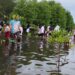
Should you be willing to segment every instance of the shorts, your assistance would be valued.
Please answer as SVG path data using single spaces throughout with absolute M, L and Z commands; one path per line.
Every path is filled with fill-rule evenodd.
M 0 30 L 1 31 L 2 31 L 2 27 Z
M 40 33 L 42 34 L 38 34 L 38 36 L 44 36 L 44 33 Z
M 13 33 L 11 33 L 11 38 L 13 38 L 13 39 L 18 37 L 20 35 L 20 31 Z
M 5 38 L 8 39 L 10 38 L 10 32 L 8 31 L 9 32 L 5 32 Z

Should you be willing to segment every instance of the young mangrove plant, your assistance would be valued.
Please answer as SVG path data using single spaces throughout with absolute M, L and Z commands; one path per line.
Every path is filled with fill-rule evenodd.
M 51 36 L 49 36 L 48 41 L 50 44 L 55 45 L 53 44 L 58 44 L 58 47 L 61 47 L 63 44 L 65 48 L 67 45 L 69 48 L 69 36 L 71 36 L 67 34 L 69 33 L 65 30 L 61 30 L 59 31 L 53 31 Z

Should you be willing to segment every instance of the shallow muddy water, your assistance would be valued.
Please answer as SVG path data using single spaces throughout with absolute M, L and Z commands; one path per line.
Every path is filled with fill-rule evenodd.
M 24 42 L 20 43 L 20 48 L 21 46 L 20 50 L 19 47 L 16 51 L 12 51 L 14 50 L 14 46 L 9 50 L 11 51 L 6 50 L 8 48 L 2 48 L 4 49 L 6 49 L 2 51 L 2 49 L 1 50 L 2 52 L 0 54 L 0 75 L 75 75 L 75 47 L 73 47 L 67 50 L 63 50 L 61 47 L 60 52 L 57 51 L 59 50 L 54 48 L 50 45 L 51 44 L 47 42 L 44 40 L 39 39 L 41 38 L 35 37 L 25 37 L 24 36 L 23 41 Z

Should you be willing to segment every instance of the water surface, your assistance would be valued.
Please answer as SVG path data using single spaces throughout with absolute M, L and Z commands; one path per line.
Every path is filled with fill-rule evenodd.
M 0 57 L 0 75 L 75 75 L 75 47 L 73 47 L 67 50 L 63 50 L 63 49 L 62 47 L 60 51 L 59 52 L 57 48 L 52 47 L 52 45 L 45 40 L 43 40 L 37 37 L 31 36 L 33 37 L 23 37 L 23 41 L 22 44 L 21 42 L 19 46 L 23 48 L 21 49 L 20 47 L 20 49 L 13 46 L 10 50 L 6 50 L 8 49 L 3 47 L 1 50 Z M 16 50 L 13 49 L 17 48 L 16 49 Z

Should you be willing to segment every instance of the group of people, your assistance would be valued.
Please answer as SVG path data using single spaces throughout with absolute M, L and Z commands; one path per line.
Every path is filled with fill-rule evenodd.
M 22 40 L 23 28 L 20 21 L 18 16 L 13 17 L 10 21 L 9 19 L 7 23 L 2 23 L 1 18 L 0 21 L 0 36 L 1 38 L 1 34 L 4 33 L 4 36 L 7 43 L 9 42 L 11 38 L 15 40 L 16 42 L 17 38 L 18 40 Z M 42 24 L 43 25 L 39 25 L 37 31 L 38 36 L 43 38 L 44 36 L 48 37 L 47 36 L 51 35 L 52 31 L 54 30 L 52 26 L 50 26 L 50 25 L 46 27 L 46 26 Z M 26 28 L 26 32 L 27 34 L 30 33 L 30 29 L 31 27 L 29 22 Z M 60 27 L 57 25 L 55 28 L 55 30 L 59 30 Z M 18 37 L 19 37 L 20 38 L 18 38 Z
M 47 37 L 51 35 L 52 33 L 52 31 L 59 31 L 60 30 L 60 26 L 58 25 L 57 24 L 55 28 L 50 25 L 47 26 L 47 27 L 44 25 L 40 25 L 38 28 L 38 35 L 40 36 L 44 36 L 42 37 L 46 36 Z
M 38 36 L 44 37 L 44 36 L 48 37 L 50 34 L 51 36 L 51 34 L 53 30 L 53 29 L 50 25 L 46 27 L 44 26 L 46 25 L 42 25 L 38 27 Z
M 39 35 L 37 36 L 44 38 L 44 36 L 48 37 L 50 34 L 51 36 L 51 34 L 53 30 L 58 31 L 59 31 L 60 28 L 58 24 L 54 29 L 51 25 L 50 27 L 50 25 L 46 26 L 42 24 L 40 25 L 38 25 L 35 33 Z M 26 32 L 27 34 L 31 32 L 31 27 L 29 23 L 28 23 L 26 28 Z
M 18 38 L 19 35 L 20 38 L 19 39 L 22 39 L 23 28 L 20 22 L 18 17 L 16 15 L 14 18 L 10 20 L 6 23 L 5 24 L 4 22 L 2 26 L 2 21 L 0 23 L 0 35 L 1 37 L 3 33 L 4 35 L 6 44 L 7 43 L 9 43 L 10 38 L 12 38 L 16 41 Z

